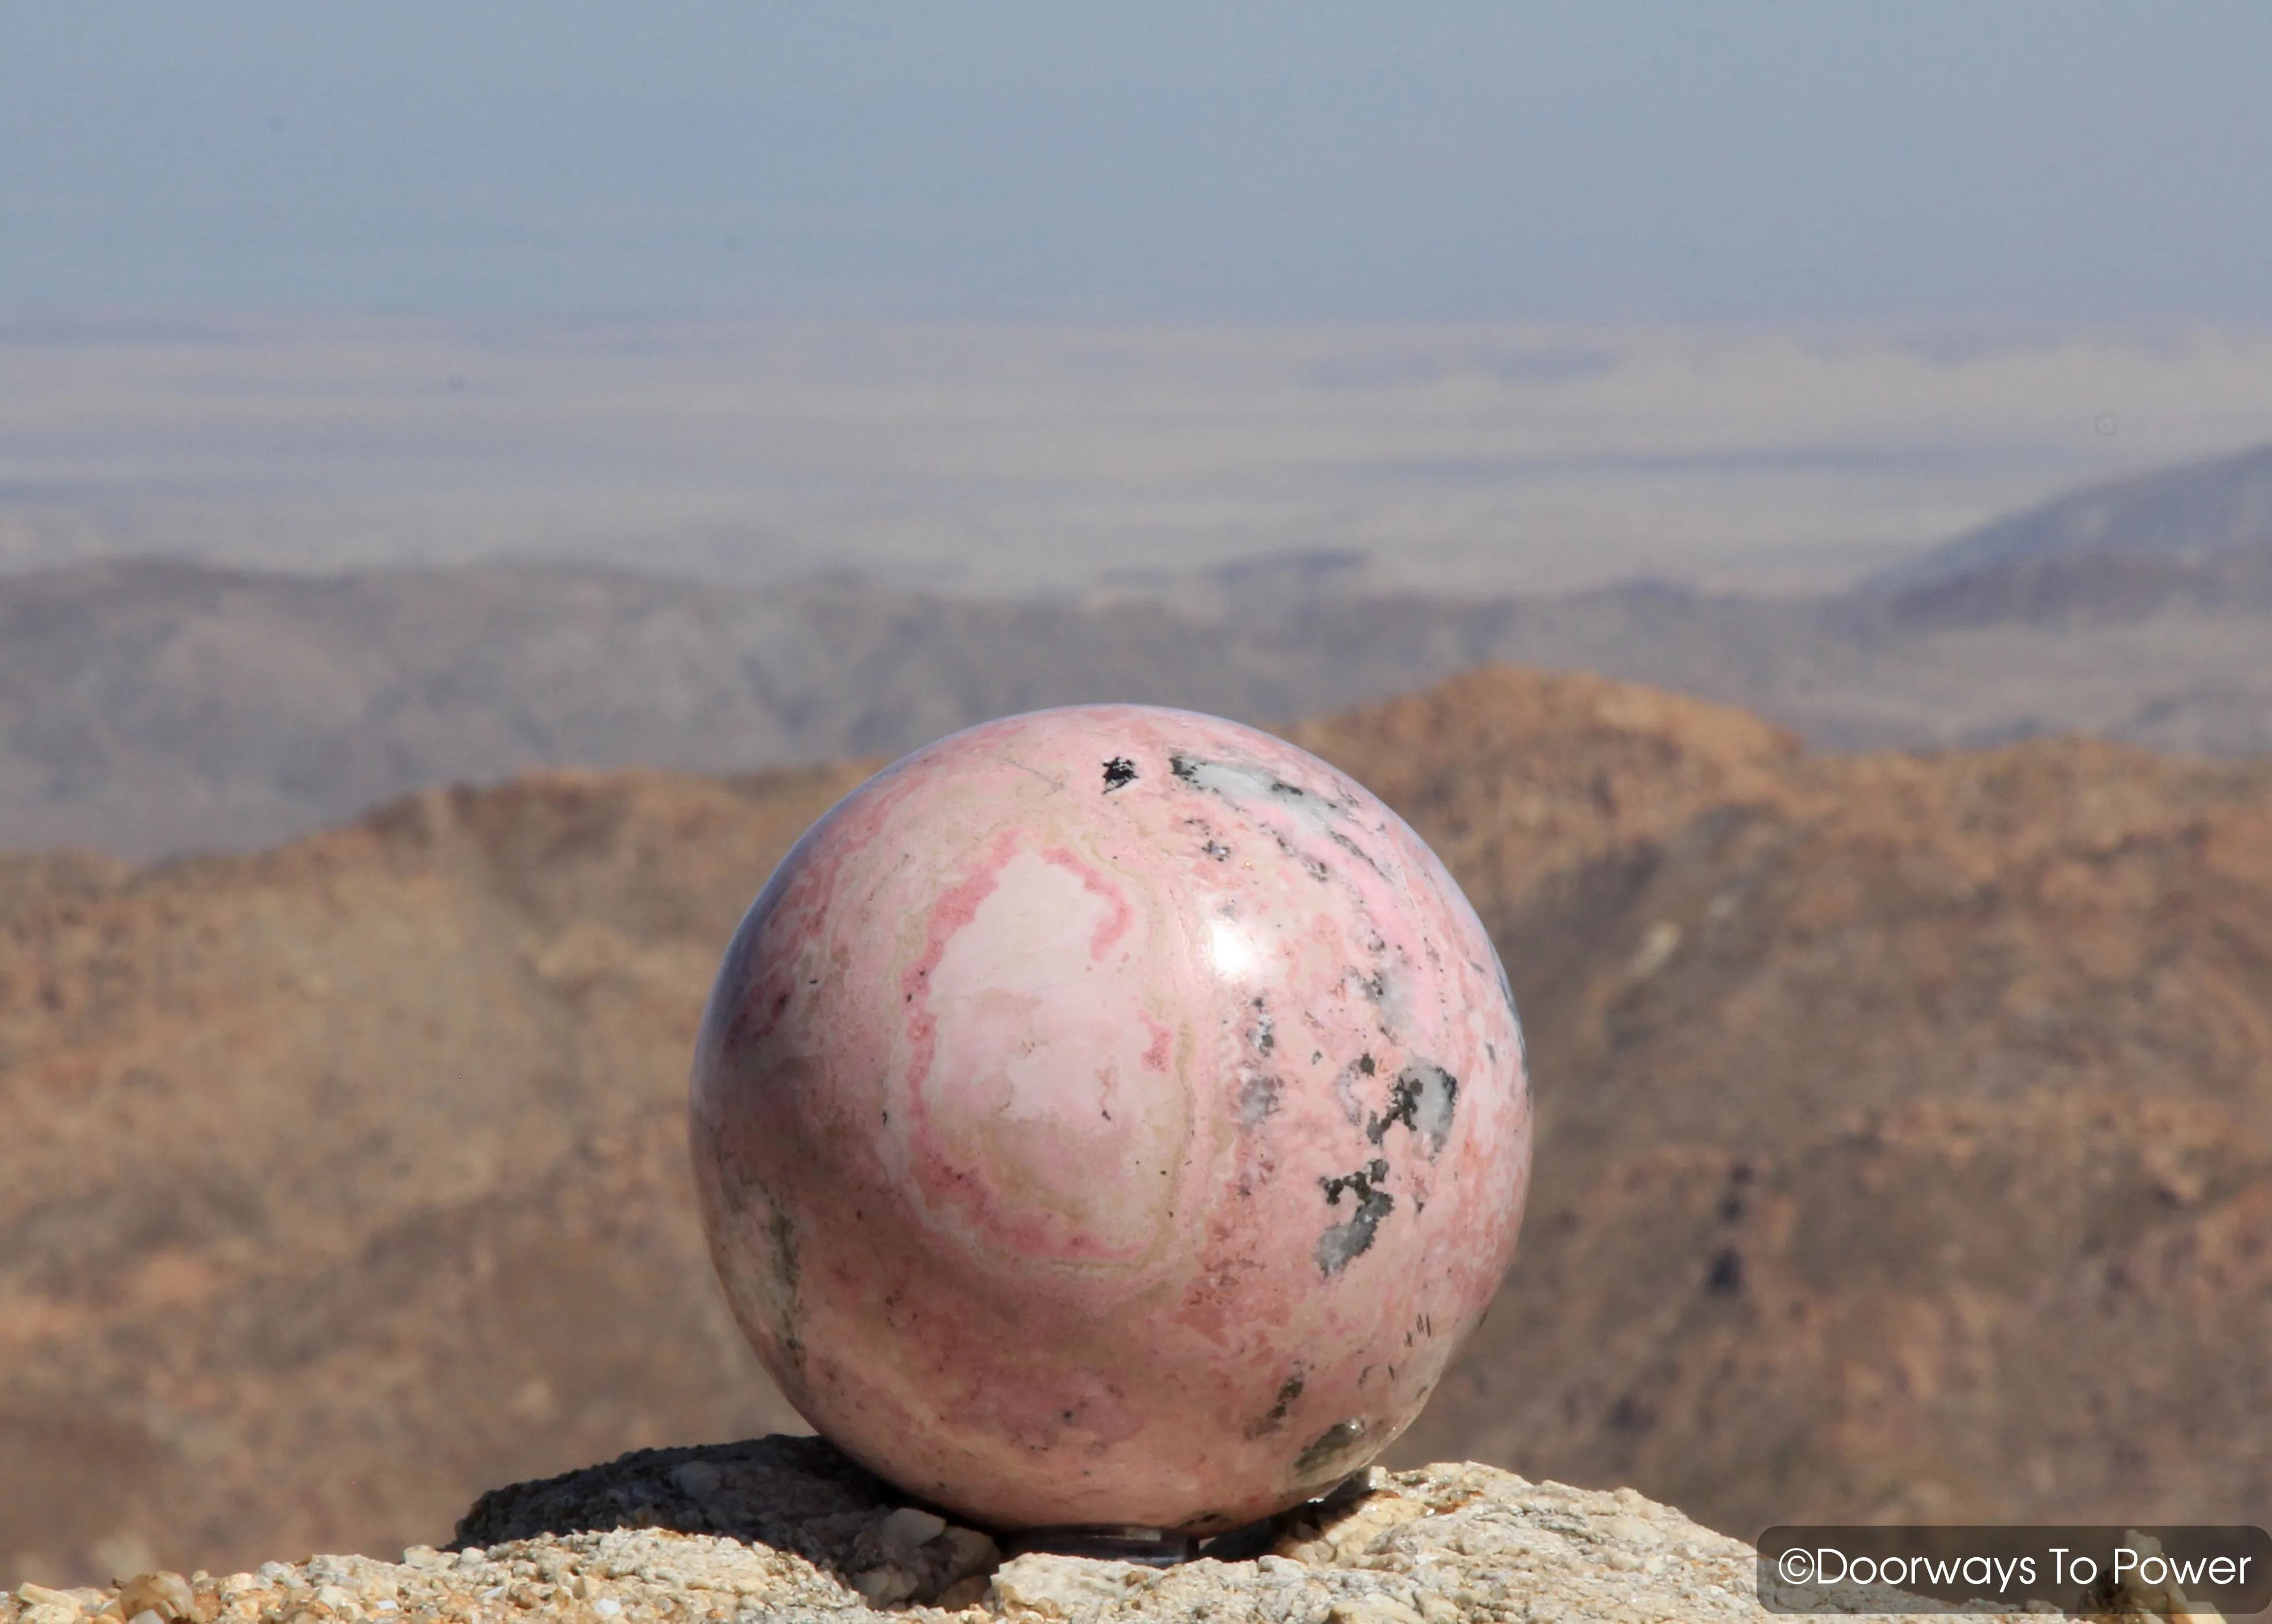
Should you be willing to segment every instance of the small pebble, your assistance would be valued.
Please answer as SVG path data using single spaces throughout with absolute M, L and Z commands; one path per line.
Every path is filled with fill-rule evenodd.
M 159 1624 L 168 1624 L 192 1617 L 196 1609 L 196 1598 L 190 1583 L 178 1574 L 161 1571 L 143 1574 L 125 1582 L 119 1589 L 118 1604 L 121 1610 L 134 1624 L 140 1624 L 140 1615 L 146 1612 L 154 1614 Z
M 885 1518 L 878 1529 L 879 1537 L 889 1547 L 912 1551 L 944 1533 L 948 1526 L 944 1518 L 916 1508 L 907 1507 L 895 1510 Z

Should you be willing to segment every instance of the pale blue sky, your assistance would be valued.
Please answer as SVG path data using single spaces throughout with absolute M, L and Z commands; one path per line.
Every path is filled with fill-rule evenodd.
M 1256 4 L 587 4 L 584 0 L 166 4 L 107 0 L 0 0 L 0 311 L 247 309 L 812 313 L 1289 320 L 2272 322 L 2272 5 L 1948 3 L 1626 5 Z

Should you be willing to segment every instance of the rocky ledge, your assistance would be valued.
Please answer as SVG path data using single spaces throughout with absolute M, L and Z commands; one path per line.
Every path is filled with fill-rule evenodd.
M 1222 1624 L 1448 1624 L 1457 1620 L 1667 1624 L 1760 1619 L 1752 1549 L 1629 1491 L 1588 1492 L 1469 1464 L 1364 1474 L 1332 1497 L 1211 1545 L 1199 1559 L 1165 1568 L 1095 1557 L 1005 1553 L 990 1537 L 912 1504 L 818 1439 L 775 1437 L 722 1447 L 645 1451 L 560 1478 L 491 1491 L 466 1515 L 449 1549 L 412 1546 L 397 1563 L 357 1556 L 318 1556 L 230 1576 L 143 1574 L 111 1588 L 58 1591 L 31 1584 L 0 1598 L 0 1624 L 215 1624 L 219 1620 L 490 1623 L 531 1614 L 610 1624 L 826 1620 L 846 1624 L 882 1613 L 939 1620 L 1209 1620 Z

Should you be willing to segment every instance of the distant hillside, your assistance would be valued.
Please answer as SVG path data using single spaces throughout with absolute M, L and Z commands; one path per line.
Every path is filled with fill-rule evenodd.
M 2134 624 L 2157 617 L 2171 620 L 2272 617 L 2272 534 L 2264 539 L 2203 555 L 2084 550 L 2031 554 L 1986 562 L 1963 573 L 1936 577 L 1919 585 L 1855 594 L 1849 601 L 1906 632 L 2007 625 L 2076 630 Z
M 0 846 L 89 845 L 132 855 L 258 846 L 438 781 L 491 782 L 533 767 L 629 765 L 722 771 L 903 750 L 986 717 L 1059 704 L 1111 699 L 1181 704 L 1263 722 L 1381 697 L 1501 658 L 1565 666 L 1641 664 L 1666 681 L 1700 669 L 1773 683 L 1812 634 L 1776 607 L 1642 588 L 1566 600 L 1456 602 L 1354 587 L 1299 559 L 1238 568 L 1181 584 L 1172 596 L 1132 593 L 1081 603 L 974 600 L 906 592 L 848 578 L 764 588 L 648 577 L 579 567 L 519 565 L 321 578 L 230 571 L 161 561 L 98 564 L 0 580 Z
M 1090 605 L 960 600 L 842 578 L 766 588 L 661 579 L 583 568 L 530 565 L 315 578 L 150 562 L 91 565 L 0 581 L 0 845 L 85 844 L 132 854 L 258 846 L 437 781 L 493 781 L 534 767 L 646 765 L 718 771 L 901 751 L 979 719 L 1048 704 L 1116 698 L 1190 704 L 1252 719 L 1301 714 L 1408 687 L 1491 659 L 1525 608 L 1274 590 L 1268 570 L 1227 574 L 1197 607 L 1137 597 Z
M 1515 1267 L 1479 1339 L 1397 1457 L 1479 1456 L 1535 1477 L 1637 1487 L 1742 1536 L 1775 1520 L 2252 1521 L 2272 1499 L 2272 764 L 2177 764 L 2082 741 L 1936 757 L 1812 756 L 1754 717 L 1637 687 L 1495 669 L 1295 733 L 1380 793 L 1437 846 L 1494 932 L 1524 1014 L 1542 1127 L 1532 1208 Z M 743 778 L 549 774 L 483 791 L 430 792 L 277 851 L 139 869 L 76 856 L 0 862 L 0 1572 L 58 1583 L 162 1566 L 222 1571 L 287 1550 L 392 1550 L 442 1536 L 475 1491 L 654 1444 L 739 1437 L 788 1419 L 730 1326 L 701 1249 L 683 1160 L 683 1076 L 707 978 L 737 913 L 796 833 L 863 771 L 851 766 Z
M 2093 486 L 1991 523 L 1873 577 L 1866 589 L 1897 592 L 1936 586 L 1999 566 L 2080 555 L 2110 555 L 2199 561 L 2222 554 L 2272 547 L 2272 443 L 2234 454 Z
M 844 577 L 760 588 L 540 563 L 316 577 L 222 570 L 163 561 L 111 562 L 0 578 L 0 848 L 88 845 L 132 856 L 260 846 L 435 782 L 490 782 L 546 765 L 735 771 L 903 750 L 989 715 L 1112 697 L 1186 705 L 1259 723 L 1364 702 L 1494 661 L 1603 673 L 1745 705 L 1829 749 L 1950 746 L 2074 731 L 2168 749 L 2238 755 L 2272 751 L 2272 539 L 2246 540 L 2254 469 L 2272 469 L 2272 452 L 2073 498 L 2128 517 L 2111 528 L 2059 518 L 2072 502 L 2007 524 L 2025 546 L 1983 534 L 1934 556 L 1975 562 L 1827 599 L 1749 600 L 1646 583 L 1563 597 L 1443 600 L 1385 586 L 1349 555 L 1298 556 L 1146 581 L 1089 600 L 967 600 Z M 2171 514 L 2174 535 L 2223 537 L 2215 550 L 2159 547 L 2141 524 Z

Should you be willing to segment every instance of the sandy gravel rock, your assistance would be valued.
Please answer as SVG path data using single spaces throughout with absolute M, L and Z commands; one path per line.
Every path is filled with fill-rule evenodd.
M 906 1501 L 818 1439 L 775 1437 L 723 1447 L 641 1451 L 603 1466 L 489 1493 L 465 1516 L 451 1549 L 412 1546 L 398 1563 L 356 1556 L 319 1556 L 225 1576 L 144 1574 L 108 1590 L 50 1591 L 34 1584 L 0 1598 L 0 1624 L 494 1624 L 538 1615 L 593 1624 L 850 1623 L 883 1613 L 919 1620 L 1132 1624 L 1201 1620 L 1215 1624 L 1710 1624 L 1768 1618 L 1755 1598 L 1753 1551 L 1631 1491 L 1588 1492 L 1468 1464 L 1366 1474 L 1336 1495 L 1215 1544 L 1200 1559 L 1171 1568 L 1035 1553 L 1004 1558 L 994 1539 Z

